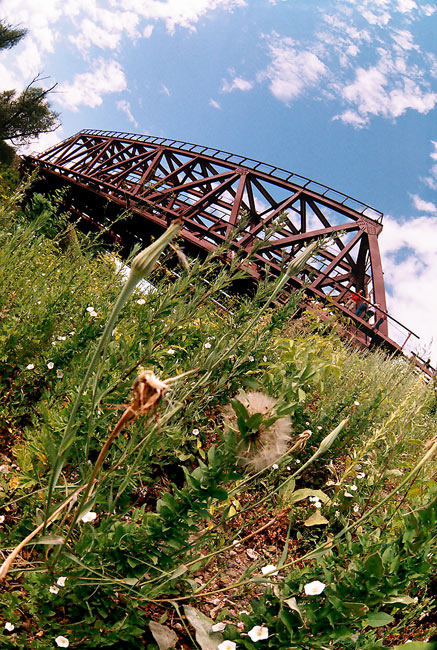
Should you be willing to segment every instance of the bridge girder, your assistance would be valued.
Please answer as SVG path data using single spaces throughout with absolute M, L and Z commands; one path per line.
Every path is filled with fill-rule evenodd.
M 292 287 L 305 286 L 306 293 L 336 306 L 365 329 L 367 324 L 356 318 L 346 306 L 352 292 L 361 290 L 368 294 L 370 301 L 386 312 L 386 300 L 378 237 L 382 229 L 382 213 L 341 193 L 294 173 L 234 154 L 187 143 L 131 134 L 88 130 L 80 132 L 35 157 L 27 157 L 28 162 L 66 183 L 130 209 L 136 216 L 133 237 L 147 240 L 148 222 L 164 230 L 173 219 L 183 218 L 182 237 L 193 247 L 207 251 L 215 248 L 227 239 L 231 231 L 237 230 L 230 249 L 251 251 L 255 244 L 259 245 L 247 270 L 255 280 L 267 275 L 278 276 L 285 265 L 312 241 L 329 238 L 329 245 L 324 244 L 310 260 L 303 276 L 291 278 Z M 388 341 L 387 321 L 383 321 L 376 335 Z M 268 228 L 276 230 L 266 239 L 265 233 Z

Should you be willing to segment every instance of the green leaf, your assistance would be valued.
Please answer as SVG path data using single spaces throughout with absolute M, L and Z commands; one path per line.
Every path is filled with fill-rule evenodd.
M 325 525 L 329 524 L 329 521 L 322 515 L 321 514 L 319 510 L 316 510 L 309 518 L 305 520 L 304 525 L 308 527 L 319 525 Z
M 387 625 L 393 622 L 394 620 L 393 616 L 389 615 L 384 612 L 374 612 L 369 614 L 365 620 L 364 619 L 364 624 L 373 627 L 379 627 Z
M 288 606 L 290 609 L 296 612 L 303 621 L 303 617 L 300 609 L 298 605 L 295 597 L 291 597 L 293 598 L 285 599 L 284 601 Z
M 319 498 L 323 503 L 330 503 L 330 497 L 321 490 L 307 488 L 303 488 L 295 491 L 293 493 L 290 497 L 289 502 L 292 504 L 310 497 L 311 496 L 315 496 Z
M 376 552 L 368 557 L 364 564 L 364 569 L 367 574 L 381 579 L 384 574 L 384 570 L 382 560 L 380 555 Z
M 383 601 L 388 604 L 400 603 L 408 605 L 408 604 L 412 604 L 416 601 L 411 597 L 407 595 L 398 594 L 400 595 L 395 595 L 390 597 L 387 601 Z
M 437 650 L 437 642 L 433 641 L 430 643 L 426 643 L 426 641 L 414 641 L 411 643 L 404 643 L 401 645 L 396 645 L 392 650 Z
M 304 402 L 306 398 L 306 394 L 300 387 L 298 390 L 298 398 L 299 402 Z
M 223 639 L 222 635 L 218 633 L 213 633 L 212 630 L 213 621 L 198 610 L 190 606 L 186 605 L 184 608 L 184 612 L 190 624 L 192 625 L 196 632 L 196 640 L 202 650 L 217 650 L 217 646 Z
M 158 644 L 159 650 L 167 650 L 172 647 L 174 647 L 178 640 L 178 638 L 174 631 L 169 628 L 168 627 L 154 621 L 150 621 L 149 626 L 151 632 L 155 640 Z
M 36 540 L 33 540 L 27 544 L 26 545 L 40 544 L 47 545 L 60 545 L 64 543 L 64 538 L 60 536 L 54 535 L 48 535 L 37 538 Z

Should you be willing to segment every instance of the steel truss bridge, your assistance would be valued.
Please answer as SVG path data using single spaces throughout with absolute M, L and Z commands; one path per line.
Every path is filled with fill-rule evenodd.
M 228 255 L 242 249 L 248 254 L 256 246 L 246 270 L 253 281 L 278 275 L 292 258 L 313 241 L 323 241 L 322 245 L 309 261 L 304 272 L 290 280 L 288 290 L 304 287 L 306 306 L 312 309 L 318 302 L 347 316 L 345 329 L 353 340 L 362 346 L 377 345 L 394 352 L 402 351 L 407 339 L 416 335 L 388 315 L 378 238 L 382 230 L 383 213 L 347 195 L 297 174 L 259 161 L 220 150 L 180 141 L 130 133 L 83 130 L 39 155 L 26 157 L 26 164 L 43 172 L 44 182 L 53 186 L 70 185 L 68 199 L 71 210 L 97 227 L 110 227 L 112 236 L 128 244 L 138 241 L 147 242 L 178 218 L 183 220 L 182 236 L 190 252 L 212 251 L 235 233 Z M 351 295 L 359 291 L 368 296 L 369 308 L 375 315 L 360 317 L 355 314 L 355 307 L 349 308 Z M 388 322 L 395 323 L 402 336 L 390 338 Z M 427 374 L 433 374 L 429 365 L 416 356 L 416 363 Z M 123 209 L 129 209 L 132 217 L 124 219 L 113 219 Z M 323 318 L 329 318 L 329 313 L 322 310 L 316 312 Z M 378 328 L 374 327 L 382 314 L 386 317 Z M 275 231 L 266 239 L 266 229 Z

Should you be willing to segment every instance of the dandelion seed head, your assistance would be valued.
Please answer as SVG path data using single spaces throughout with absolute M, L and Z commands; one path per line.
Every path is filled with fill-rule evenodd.
M 288 450 L 292 426 L 291 419 L 287 416 L 278 419 L 267 427 L 262 422 L 256 431 L 252 432 L 250 438 L 240 438 L 237 448 L 237 452 L 241 463 L 247 467 L 249 471 L 257 472 L 276 463 Z M 240 392 L 236 397 L 246 409 L 249 415 L 260 414 L 267 418 L 275 414 L 276 399 L 258 391 L 250 391 L 246 393 Z M 237 429 L 237 417 L 232 405 L 227 405 L 223 410 L 225 427 L 233 430 Z

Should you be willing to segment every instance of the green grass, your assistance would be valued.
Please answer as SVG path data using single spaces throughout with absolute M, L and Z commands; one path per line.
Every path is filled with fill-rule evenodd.
M 46 529 L 18 554 L 1 588 L 0 618 L 16 626 L 1 639 L 7 647 L 54 648 L 56 636 L 66 636 L 71 647 L 158 648 L 147 624 L 152 620 L 170 626 L 180 637 L 174 648 L 208 647 L 188 622 L 182 606 L 189 605 L 208 614 L 218 598 L 219 618 L 227 621 L 225 631 L 208 642 L 216 647 L 226 638 L 239 648 L 357 648 L 396 647 L 412 633 L 411 621 L 421 616 L 427 626 L 413 637 L 418 643 L 432 633 L 436 503 L 434 445 L 437 430 L 435 385 L 425 383 L 402 358 L 386 358 L 379 352 L 365 354 L 343 344 L 334 334 L 320 333 L 309 319 L 305 332 L 286 337 L 299 297 L 294 295 L 286 308 L 277 309 L 266 303 L 278 287 L 265 282 L 253 298 L 228 298 L 223 294 L 241 274 L 238 258 L 225 270 L 216 254 L 173 272 L 175 253 L 167 248 L 150 279 L 157 289 L 147 294 L 135 291 L 120 313 L 109 340 L 81 390 L 93 354 L 124 282 L 99 238 L 72 230 L 60 208 L 63 195 L 35 196 L 22 208 L 23 190 L 5 173 L 0 208 L 0 374 L 1 404 L 0 543 L 4 558 L 41 523 Z M 271 427 L 278 416 L 291 418 L 290 452 L 255 475 L 246 474 L 237 457 L 242 437 L 253 442 L 260 426 Z M 145 368 L 162 381 L 182 375 L 163 395 L 155 411 L 145 411 L 114 436 L 100 467 L 99 454 L 128 404 L 135 405 L 134 381 Z M 229 431 L 224 425 L 223 410 L 241 390 L 262 392 L 276 399 L 275 413 L 253 416 L 234 401 L 239 417 Z M 245 633 L 263 622 L 269 629 L 269 637 L 256 643 Z M 319 596 L 306 596 L 302 588 L 317 579 L 327 586 Z M 264 577 L 259 570 L 270 563 L 282 568 L 278 577 Z M 269 522 L 271 540 L 262 544 L 257 531 Z M 49 591 L 61 575 L 67 579 L 56 594 Z M 227 573 L 237 553 L 241 571 Z M 92 522 L 79 521 L 87 510 L 97 514 Z M 98 479 L 90 491 L 84 487 L 94 475 Z M 79 488 L 78 505 L 70 497 Z M 50 516 L 58 507 L 61 514 L 52 521 Z

